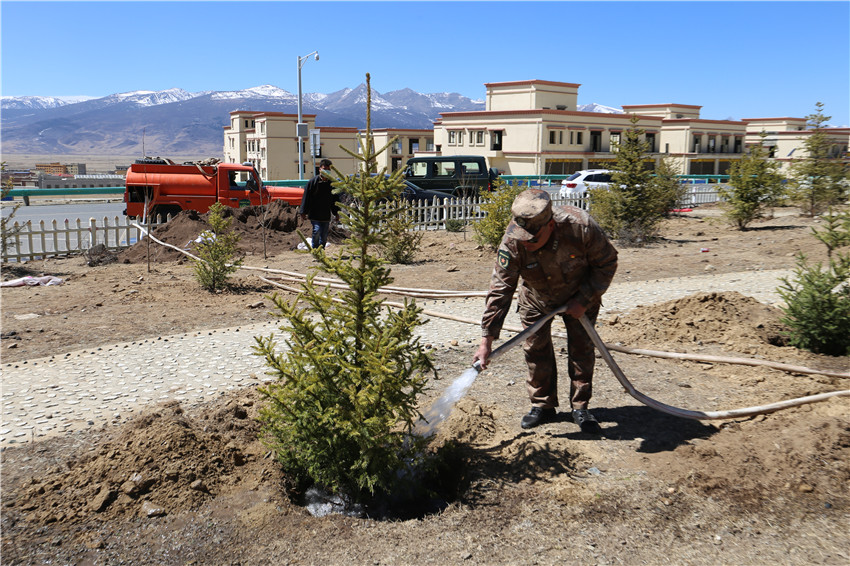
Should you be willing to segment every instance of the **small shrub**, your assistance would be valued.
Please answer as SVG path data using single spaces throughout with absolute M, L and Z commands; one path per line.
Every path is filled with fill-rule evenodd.
M 391 216 L 387 219 L 386 230 L 386 240 L 381 246 L 381 256 L 392 264 L 408 264 L 412 263 L 421 243 L 423 233 L 413 231 L 414 220 L 408 209 L 407 202 L 402 199 L 394 199 L 388 203 L 389 208 L 397 210 L 397 214 Z
M 473 224 L 476 239 L 480 244 L 488 246 L 494 249 L 498 249 L 506 229 L 512 218 L 511 207 L 514 200 L 525 188 L 514 184 L 509 185 L 500 183 L 491 194 L 490 198 L 481 204 L 481 210 L 487 215 Z
M 465 220 L 459 219 L 448 219 L 445 221 L 445 225 L 447 232 L 457 233 L 463 231 L 467 223 Z
M 227 288 L 229 284 L 229 276 L 236 271 L 242 262 L 241 258 L 236 259 L 237 245 L 240 236 L 230 230 L 231 219 L 223 216 L 225 206 L 217 202 L 209 208 L 208 222 L 212 228 L 200 234 L 200 242 L 195 245 L 195 252 L 201 261 L 195 261 L 194 266 L 195 275 L 202 287 L 213 292 Z
M 817 353 L 838 356 L 850 355 L 850 253 L 833 253 L 836 248 L 850 243 L 850 213 L 839 215 L 830 215 L 826 229 L 820 232 L 814 231 L 816 237 L 828 247 L 828 259 L 826 267 L 820 263 L 809 265 L 805 255 L 798 254 L 794 280 L 782 279 L 783 285 L 777 290 L 787 305 L 783 309 L 785 316 L 781 321 L 790 328 L 789 339 L 791 345 Z

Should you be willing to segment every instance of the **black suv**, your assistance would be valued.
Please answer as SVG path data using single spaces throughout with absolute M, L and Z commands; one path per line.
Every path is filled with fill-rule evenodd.
M 406 180 L 425 190 L 436 191 L 447 193 L 454 197 L 469 196 L 475 196 L 482 190 L 488 191 L 492 189 L 492 183 L 498 176 L 498 172 L 494 169 L 487 169 L 486 159 L 482 156 L 442 156 L 438 157 L 419 157 L 411 158 L 407 163 L 405 173 Z

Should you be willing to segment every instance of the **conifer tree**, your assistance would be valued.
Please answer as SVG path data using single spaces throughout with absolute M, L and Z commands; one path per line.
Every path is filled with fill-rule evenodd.
M 286 470 L 302 483 L 315 483 L 350 500 L 358 500 L 380 489 L 389 489 L 405 458 L 421 443 L 409 441 L 408 433 L 418 417 L 417 400 L 434 366 L 413 331 L 423 323 L 416 302 L 406 302 L 404 308 L 395 311 L 383 307 L 376 292 L 393 281 L 385 260 L 369 252 L 385 245 L 387 222 L 405 209 L 384 206 L 386 201 L 399 195 L 403 185 L 402 170 L 392 175 L 376 174 L 375 157 L 392 144 L 374 151 L 369 99 L 367 103 L 366 135 L 361 138 L 362 155 L 348 152 L 360 162 L 358 175 L 343 177 L 336 171 L 335 191 L 349 193 L 351 204 L 341 204 L 341 221 L 350 234 L 333 258 L 320 248 L 311 252 L 319 263 L 303 286 L 300 302 L 273 296 L 278 316 L 284 320 L 285 352 L 277 349 L 274 335 L 257 338 L 256 354 L 264 356 L 275 381 L 260 390 L 266 403 L 261 412 L 263 440 L 271 447 Z M 337 300 L 329 289 L 314 283 L 318 270 L 332 274 L 348 284 Z M 367 73 L 367 92 L 371 93 L 370 78 Z
M 663 176 L 656 178 L 651 169 L 647 167 L 649 143 L 641 138 L 645 131 L 638 127 L 639 116 L 633 115 L 630 120 L 631 126 L 624 132 L 622 141 L 611 149 L 616 153 L 611 182 L 608 189 L 593 189 L 589 192 L 591 213 L 606 232 L 625 243 L 641 244 L 654 237 L 659 223 L 677 203 L 681 188 L 675 183 L 671 183 L 666 163 Z
M 230 285 L 229 280 L 230 275 L 237 271 L 242 262 L 242 258 L 237 258 L 237 246 L 240 236 L 231 230 L 231 219 L 224 216 L 225 206 L 216 201 L 209 209 L 208 218 L 210 229 L 201 233 L 199 240 L 195 247 L 196 254 L 201 260 L 194 263 L 194 269 L 197 280 L 206 289 L 213 292 L 225 289 Z
M 813 230 L 815 237 L 827 246 L 827 265 L 819 263 L 809 264 L 805 255 L 801 253 L 797 257 L 797 265 L 794 270 L 795 278 L 782 278 L 783 285 L 777 290 L 786 304 L 783 308 L 785 315 L 782 320 L 790 329 L 789 336 L 791 345 L 818 353 L 837 356 L 850 355 L 850 252 L 840 252 L 841 248 L 850 245 L 850 212 L 828 214 L 824 230 Z
M 810 132 L 803 142 L 804 156 L 793 161 L 791 167 L 791 175 L 794 181 L 791 188 L 791 197 L 802 208 L 803 212 L 811 216 L 819 214 L 831 206 L 839 203 L 847 194 L 847 169 L 836 155 L 832 153 L 832 145 L 823 126 L 832 118 L 823 114 L 823 103 L 819 102 L 816 105 L 816 112 L 807 116 L 807 127 Z
M 784 190 L 778 164 L 769 158 L 764 143 L 767 133 L 761 132 L 759 143 L 751 148 L 740 160 L 732 163 L 729 172 L 729 187 L 721 187 L 718 191 L 723 200 L 726 217 L 744 231 L 751 222 L 764 216 L 767 209 L 776 205 Z

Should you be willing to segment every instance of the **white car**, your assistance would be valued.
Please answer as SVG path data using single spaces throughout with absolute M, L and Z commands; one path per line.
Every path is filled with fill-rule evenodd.
M 562 198 L 566 198 L 577 193 L 584 195 L 590 189 L 602 188 L 607 189 L 611 181 L 611 170 L 603 169 L 589 169 L 575 172 L 566 179 L 562 181 L 559 196 Z

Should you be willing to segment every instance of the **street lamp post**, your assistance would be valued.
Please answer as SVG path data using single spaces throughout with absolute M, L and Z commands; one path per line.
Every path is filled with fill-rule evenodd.
M 302 93 L 301 70 L 304 65 L 311 55 L 318 61 L 319 57 L 318 51 L 314 51 L 304 56 L 298 56 L 297 68 L 298 96 L 298 122 L 296 126 L 296 134 L 298 141 L 298 175 L 299 180 L 303 180 L 303 138 L 308 136 L 307 125 L 302 122 Z

